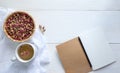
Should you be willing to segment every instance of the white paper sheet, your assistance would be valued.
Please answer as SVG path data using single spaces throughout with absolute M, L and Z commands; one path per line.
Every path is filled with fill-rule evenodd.
M 115 57 L 110 46 L 109 45 L 104 35 L 104 33 L 101 28 L 96 28 L 92 29 L 82 33 L 81 35 L 80 33 L 80 38 L 83 44 L 85 50 L 90 61 L 92 65 L 92 69 L 95 70 L 99 69 L 108 65 L 114 62 L 115 61 Z

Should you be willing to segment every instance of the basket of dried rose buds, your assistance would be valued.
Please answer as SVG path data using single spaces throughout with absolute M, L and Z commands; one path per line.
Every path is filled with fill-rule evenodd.
M 30 38 L 33 34 L 35 30 L 35 24 L 33 19 L 28 13 L 20 11 L 16 11 L 16 12 L 11 13 L 6 19 L 3 26 L 4 31 L 8 38 L 9 38 L 14 41 L 19 42 L 23 42 L 29 40 L 27 39 L 31 39 Z

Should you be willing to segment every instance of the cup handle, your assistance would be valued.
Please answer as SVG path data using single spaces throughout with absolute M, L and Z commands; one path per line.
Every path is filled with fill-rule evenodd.
M 11 61 L 14 62 L 18 59 L 14 56 L 15 57 L 12 57 Z

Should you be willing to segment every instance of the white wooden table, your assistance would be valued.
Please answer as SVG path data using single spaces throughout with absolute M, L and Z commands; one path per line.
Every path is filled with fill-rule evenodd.
M 80 33 L 85 30 L 96 27 L 100 27 L 104 28 L 104 31 L 108 40 L 110 45 L 114 51 L 116 55 L 117 59 L 117 62 L 105 68 L 95 72 L 96 73 L 120 73 L 120 32 L 120 0 L 1 0 L 0 3 L 0 7 L 11 8 L 13 8 L 17 10 L 23 10 L 28 12 L 32 15 L 35 20 L 36 24 L 41 24 L 45 26 L 47 30 L 45 34 L 48 40 L 47 44 L 49 48 L 49 54 L 51 58 L 51 62 L 47 67 L 46 65 L 47 70 L 48 68 L 47 73 L 65 73 L 61 63 L 58 57 L 58 56 L 55 46 L 56 48 L 56 45 L 61 43 L 65 41 L 78 36 L 79 34 Z

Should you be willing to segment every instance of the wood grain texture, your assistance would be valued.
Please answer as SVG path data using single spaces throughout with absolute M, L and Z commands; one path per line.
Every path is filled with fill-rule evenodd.
M 49 51 L 51 54 L 50 55 L 51 59 L 51 63 L 47 66 L 46 65 L 47 71 L 47 73 L 65 73 L 61 63 L 58 56 L 55 46 L 59 44 L 48 44 L 49 50 Z M 120 71 L 119 69 L 120 67 L 119 63 L 120 65 L 120 52 L 119 54 L 120 50 L 120 44 L 110 44 L 110 46 L 112 49 L 116 57 L 117 61 L 118 62 L 113 63 L 113 64 L 106 67 L 97 71 L 92 72 L 94 73 L 119 73 Z
M 48 41 L 47 43 L 51 43 L 52 44 L 48 44 L 49 50 L 49 55 L 51 59 L 51 63 L 50 64 L 46 66 L 47 70 L 47 73 L 65 73 L 61 63 L 58 57 L 58 55 L 55 46 L 58 45 L 53 43 L 58 43 L 58 44 L 65 41 L 75 37 L 79 35 L 81 32 L 91 28 L 98 27 L 103 27 L 107 38 L 110 44 L 110 45 L 115 53 L 118 60 L 115 64 L 107 67 L 101 70 L 93 72 L 94 73 L 120 73 L 120 65 L 119 67 L 120 61 L 120 52 L 120 28 L 120 0 L 0 0 L 0 7 L 11 8 L 13 8 L 17 10 L 24 10 L 28 12 L 34 17 L 36 24 L 41 24 L 45 26 L 47 30 L 46 29 L 45 35 Z M 5 67 L 5 63 L 0 63 L 0 69 L 2 69 Z
M 120 0 L 1 0 L 0 2 L 0 6 L 13 8 L 17 9 L 30 10 L 111 10 L 109 11 L 114 10 L 120 10 Z
M 120 43 L 120 37 L 119 39 L 120 33 L 119 35 L 120 29 L 120 11 L 26 11 L 28 12 L 32 15 L 35 20 L 36 24 L 41 24 L 45 26 L 46 27 L 46 31 L 45 34 L 47 38 L 49 44 L 50 43 L 60 43 L 75 37 L 79 36 L 80 33 L 89 29 L 91 29 L 97 27 L 102 27 L 104 29 L 105 35 L 109 42 L 110 43 Z
M 55 46 L 59 44 L 49 44 L 48 45 L 49 48 L 48 48 L 50 59 L 51 60 L 50 64 L 49 64 L 46 66 L 44 67 L 48 70 L 47 71 L 46 73 L 65 73 L 63 67 L 59 58 L 58 55 L 56 48 L 57 47 Z

